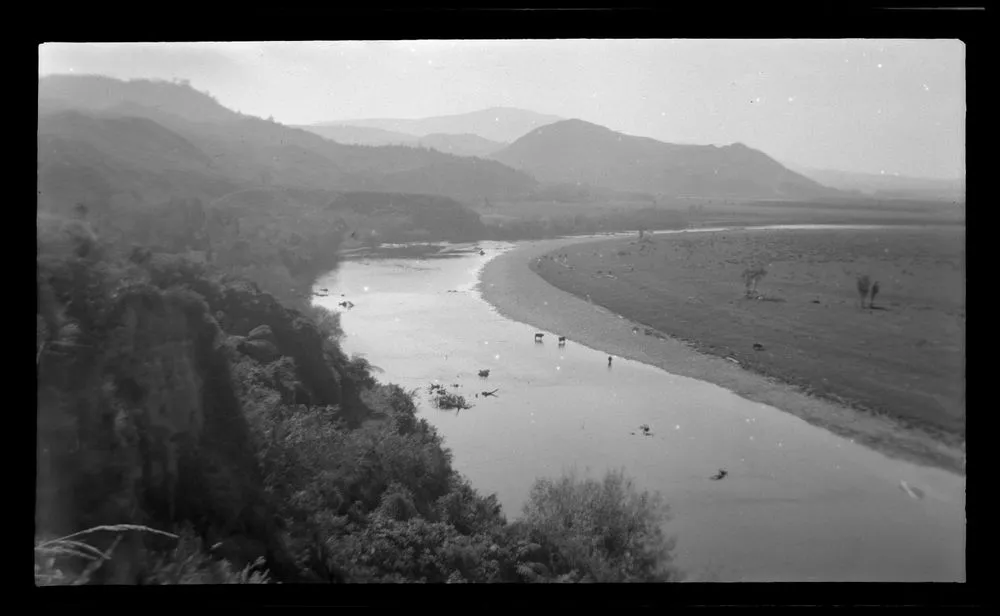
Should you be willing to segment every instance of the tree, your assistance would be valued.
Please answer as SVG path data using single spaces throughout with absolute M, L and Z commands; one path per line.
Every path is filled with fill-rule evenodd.
M 865 298 L 868 296 L 871 284 L 870 277 L 867 275 L 859 275 L 857 279 L 856 283 L 860 301 L 860 305 L 862 309 L 864 308 Z
M 662 524 L 669 519 L 669 509 L 658 493 L 640 492 L 623 471 L 610 471 L 601 480 L 577 478 L 570 473 L 557 480 L 541 479 L 537 480 L 524 507 L 523 523 L 547 543 L 553 546 L 560 557 L 556 573 L 576 572 L 599 582 L 660 582 L 677 580 L 680 574 L 671 566 L 674 541 L 663 534 Z
M 758 283 L 769 273 L 765 267 L 759 265 L 755 265 L 746 268 L 741 275 L 745 285 L 745 296 L 749 298 L 755 296 Z

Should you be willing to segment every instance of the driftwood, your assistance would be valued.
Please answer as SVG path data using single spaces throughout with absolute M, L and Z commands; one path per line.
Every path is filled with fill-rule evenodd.
M 485 397 L 489 397 L 491 396 L 496 397 L 496 393 L 499 389 L 496 389 L 492 391 L 487 391 L 481 392 L 484 398 Z

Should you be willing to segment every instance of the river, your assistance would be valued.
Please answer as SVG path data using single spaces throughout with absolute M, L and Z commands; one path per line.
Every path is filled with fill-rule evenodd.
M 607 468 L 624 468 L 641 488 L 663 492 L 674 513 L 665 530 L 677 538 L 676 563 L 696 580 L 739 581 L 965 581 L 965 478 L 947 472 L 891 459 L 771 407 L 744 399 L 720 387 L 617 356 L 609 368 L 606 353 L 573 343 L 560 347 L 550 332 L 541 344 L 534 343 L 535 328 L 504 318 L 483 300 L 476 288 L 480 269 L 499 253 L 517 248 L 515 244 L 482 242 L 485 256 L 467 246 L 449 246 L 450 258 L 357 258 L 344 262 L 337 272 L 316 282 L 331 293 L 315 302 L 342 313 L 345 352 L 361 354 L 381 370 L 377 378 L 419 391 L 420 413 L 441 433 L 454 455 L 454 466 L 483 493 L 496 493 L 509 519 L 518 515 L 535 477 L 556 476 L 568 470 L 599 478 Z M 464 395 L 475 407 L 460 411 L 435 409 L 426 388 L 436 381 Z M 723 481 L 709 480 L 722 467 L 730 473 Z M 496 397 L 475 397 L 476 392 L 497 389 Z M 346 298 L 355 304 L 348 311 L 336 305 Z M 476 376 L 480 368 L 492 371 L 486 380 Z M 650 427 L 650 436 L 638 430 L 643 423 Z

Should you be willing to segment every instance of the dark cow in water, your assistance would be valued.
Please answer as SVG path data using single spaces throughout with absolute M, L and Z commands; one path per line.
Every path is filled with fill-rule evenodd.
M 542 342 L 544 335 L 543 333 L 536 333 L 534 338 L 535 342 Z
M 564 336 L 560 336 L 558 339 L 558 343 L 560 346 L 564 346 L 566 342 L 566 337 Z

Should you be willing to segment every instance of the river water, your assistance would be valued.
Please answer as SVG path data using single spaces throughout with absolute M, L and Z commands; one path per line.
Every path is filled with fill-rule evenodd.
M 741 398 L 718 386 L 617 357 L 609 369 L 606 353 L 572 343 L 560 348 L 551 332 L 540 345 L 532 339 L 536 329 L 500 316 L 477 292 L 478 273 L 489 259 L 516 246 L 508 243 L 480 243 L 486 254 L 461 246 L 450 246 L 451 258 L 374 259 L 362 257 L 344 262 L 336 273 L 316 282 L 331 293 L 315 302 L 342 313 L 345 352 L 361 354 L 381 370 L 377 378 L 419 391 L 420 413 L 441 433 L 454 455 L 454 466 L 483 493 L 496 493 L 509 519 L 517 517 L 535 477 L 557 476 L 568 469 L 599 478 L 607 468 L 624 468 L 641 488 L 663 492 L 674 516 L 664 528 L 677 537 L 676 562 L 696 580 L 741 581 L 965 581 L 965 478 L 950 473 L 891 459 L 771 407 Z M 435 381 L 465 396 L 475 407 L 461 411 L 435 409 L 426 390 Z M 730 473 L 723 481 L 709 480 L 722 467 Z M 497 389 L 497 396 L 476 398 L 474 393 Z M 348 311 L 336 305 L 347 298 L 356 305 Z M 486 380 L 476 376 L 480 368 L 492 371 Z M 638 426 L 648 424 L 651 435 L 643 435 Z

